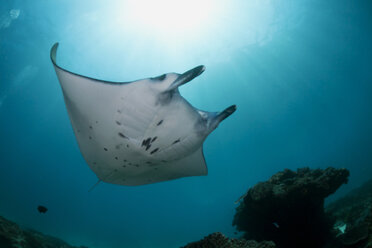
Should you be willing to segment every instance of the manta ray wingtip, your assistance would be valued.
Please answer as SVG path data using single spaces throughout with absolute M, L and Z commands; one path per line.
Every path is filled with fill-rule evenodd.
M 55 66 L 56 64 L 56 55 L 57 49 L 59 45 L 59 44 L 57 41 L 52 47 L 50 51 L 50 56 L 52 61 Z
M 55 42 L 52 47 L 51 50 L 52 51 L 56 51 L 59 45 L 59 42 Z

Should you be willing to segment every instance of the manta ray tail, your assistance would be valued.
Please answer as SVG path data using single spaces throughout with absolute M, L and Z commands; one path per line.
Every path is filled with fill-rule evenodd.
M 101 182 L 103 181 L 99 179 L 88 191 L 89 192 L 90 192 Z

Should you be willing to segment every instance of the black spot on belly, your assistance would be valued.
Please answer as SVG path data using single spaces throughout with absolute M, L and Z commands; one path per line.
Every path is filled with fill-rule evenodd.
M 117 110 L 117 113 L 121 113 L 121 110 Z
M 108 149 L 106 148 L 103 149 L 106 151 L 108 151 Z
M 151 148 L 151 145 L 148 145 L 145 150 L 147 151 L 148 150 Z
M 122 124 L 118 121 L 116 121 L 116 124 L 120 126 Z
M 123 138 L 128 139 L 128 137 L 123 134 L 124 133 L 119 132 L 118 135 Z
M 90 135 L 89 137 L 90 141 L 92 138 Z
M 157 137 L 156 135 L 153 139 L 152 137 L 151 143 L 155 141 L 157 138 Z
M 118 157 L 115 157 L 116 160 L 118 160 Z
M 172 145 L 177 143 L 180 142 L 180 138 L 176 140 L 172 143 Z
M 142 146 L 146 146 L 146 147 L 150 145 L 151 140 L 150 136 L 149 138 L 143 140 L 142 145 Z
M 89 126 L 90 129 L 93 129 L 92 126 Z
M 152 154 L 153 154 L 159 150 L 159 148 L 158 148 L 154 149 L 154 150 L 149 153 Z
M 127 165 L 122 165 L 123 168 L 127 167 L 125 166 Z
M 98 121 L 96 121 L 96 124 L 98 124 Z
M 160 120 L 157 124 L 157 126 L 161 125 L 163 122 L 163 120 Z

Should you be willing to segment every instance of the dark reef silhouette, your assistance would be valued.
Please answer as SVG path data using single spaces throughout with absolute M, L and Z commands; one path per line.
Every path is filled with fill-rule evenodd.
M 239 248 L 254 247 L 267 248 L 271 247 L 286 248 L 372 248 L 372 179 L 359 188 L 352 191 L 345 196 L 329 204 L 324 208 L 324 199 L 334 193 L 340 186 L 348 181 L 349 173 L 348 169 L 337 169 L 330 167 L 325 169 L 317 169 L 301 168 L 294 171 L 286 169 L 273 175 L 268 181 L 258 183 L 247 191 L 239 200 L 240 202 L 233 220 L 233 224 L 238 230 L 243 232 L 241 239 L 230 239 L 219 233 L 214 233 L 197 242 L 190 243 L 184 248 L 223 248 L 228 247 Z
M 355 189 L 345 196 L 329 204 L 324 209 L 324 199 L 335 192 L 340 186 L 348 181 L 349 170 L 330 168 L 325 169 L 315 169 L 303 168 L 293 171 L 286 169 L 273 175 L 268 181 L 258 183 L 247 191 L 240 199 L 240 204 L 236 209 L 236 213 L 233 220 L 233 224 L 238 230 L 243 232 L 243 236 L 239 239 L 229 238 L 218 232 L 210 234 L 199 241 L 188 244 L 182 248 L 288 248 L 296 247 L 307 248 L 372 248 L 372 179 L 359 188 Z M 31 230 L 22 229 L 16 224 L 0 216 L 0 247 L 47 248 L 55 247 L 76 248 L 59 239 Z
M 196 242 L 191 243 L 181 248 L 274 248 L 276 247 L 274 243 L 272 242 L 266 241 L 258 242 L 253 240 L 235 239 L 231 239 L 226 237 L 221 233 L 217 232 L 209 235 L 205 237 L 205 238 L 201 240 Z
M 312 170 L 308 168 L 302 168 L 295 172 L 287 169 L 277 173 L 271 177 L 268 181 L 259 183 L 248 190 L 241 203 L 237 208 L 233 223 L 239 231 L 245 232 L 244 239 L 253 239 L 258 241 L 265 240 L 269 240 L 274 241 L 278 248 L 283 247 L 287 248 L 298 247 L 306 248 L 323 247 L 331 235 L 332 222 L 326 217 L 324 209 L 324 199 L 335 192 L 342 184 L 347 183 L 349 171 L 345 169 L 328 168 L 324 170 L 318 169 Z
M 22 229 L 15 223 L 4 218 L 0 216 L 0 247 L 3 248 L 55 248 L 59 247 L 68 248 L 79 248 L 75 246 L 72 246 L 61 240 L 57 238 L 51 236 L 45 235 L 39 232 L 29 229 L 28 230 Z M 78 247 L 83 248 L 83 246 Z
M 360 187 L 352 191 L 345 196 L 329 204 L 326 208 L 326 213 L 332 220 L 334 224 L 332 230 L 334 239 L 332 240 L 327 248 L 331 247 L 340 248 L 352 248 L 356 247 L 365 248 L 372 248 L 372 180 L 369 180 Z

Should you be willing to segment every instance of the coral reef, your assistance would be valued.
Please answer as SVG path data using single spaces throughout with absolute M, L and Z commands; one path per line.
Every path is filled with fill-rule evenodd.
M 65 242 L 61 240 L 41 233 L 36 231 L 30 230 L 23 230 L 16 224 L 0 216 L 0 247 L 3 248 L 76 248 L 78 247 L 71 246 Z
M 323 170 L 319 169 L 312 170 L 308 168 L 301 168 L 295 172 L 287 169 L 272 176 L 268 181 L 259 183 L 249 189 L 240 205 L 237 207 L 233 222 L 237 229 L 244 232 L 244 238 L 248 240 L 252 239 L 260 241 L 265 240 L 273 240 L 278 247 L 292 248 L 293 247 L 311 248 L 324 246 L 331 235 L 331 229 L 332 223 L 326 216 L 324 210 L 324 199 L 328 196 L 336 191 L 342 184 L 347 183 L 349 171 L 345 169 L 328 168 Z
M 347 183 L 349 170 L 330 168 L 324 169 L 315 169 L 303 168 L 293 171 L 287 169 L 272 176 L 268 181 L 259 183 L 252 187 L 239 199 L 240 203 L 236 210 L 233 222 L 237 229 L 244 233 L 242 239 L 229 238 L 218 232 L 210 234 L 199 241 L 188 244 L 182 248 L 288 248 L 296 247 L 307 248 L 372 248 L 372 180 L 368 181 L 359 188 L 352 191 L 345 196 L 329 204 L 324 209 L 324 199 L 335 192 L 342 184 Z M 0 248 L 76 248 L 59 239 L 31 230 L 23 230 L 16 224 L 0 216 Z
M 274 248 L 276 247 L 274 243 L 266 241 L 258 242 L 252 240 L 246 241 L 248 240 L 238 239 L 231 239 L 226 237 L 221 233 L 217 232 L 207 236 L 203 239 L 199 241 L 191 243 L 181 248 Z
M 335 239 L 328 247 L 347 248 L 355 247 L 366 248 L 372 248 L 372 179 L 358 188 L 352 191 L 345 196 L 330 204 L 326 208 L 326 215 L 333 219 L 334 225 L 333 231 Z

